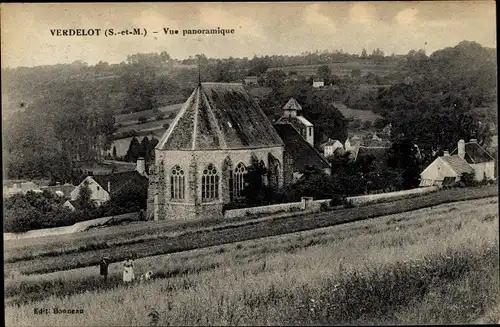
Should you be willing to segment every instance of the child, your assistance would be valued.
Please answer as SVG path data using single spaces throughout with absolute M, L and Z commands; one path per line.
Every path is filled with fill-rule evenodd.
M 124 263 L 123 280 L 125 283 L 132 282 L 135 278 L 133 270 L 133 264 L 132 260 L 128 258 L 129 259 L 126 259 Z
M 104 281 L 107 281 L 108 272 L 108 268 L 110 261 L 109 257 L 106 256 L 101 260 L 100 265 L 100 275 L 104 276 Z

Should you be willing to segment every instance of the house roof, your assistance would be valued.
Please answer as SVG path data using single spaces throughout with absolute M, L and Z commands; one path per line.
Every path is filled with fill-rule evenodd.
M 487 162 L 496 160 L 489 154 L 489 153 L 476 142 L 469 142 L 465 143 L 465 155 L 464 159 L 470 164 Z M 450 154 L 458 154 L 458 151 L 456 147 L 455 150 Z
M 302 108 L 298 102 L 292 97 L 293 98 L 290 98 L 288 102 L 287 102 L 283 108 L 285 110 L 298 110 L 296 111 L 302 110 Z
M 383 140 L 369 140 L 365 142 L 363 142 L 363 145 L 366 147 L 376 147 L 374 148 L 382 147 L 386 148 L 390 147 L 391 143 L 391 142 L 385 139 L 381 139 Z
M 304 116 L 296 116 L 295 118 L 301 122 L 301 123 L 307 127 L 313 127 L 313 124 L 308 121 Z
M 304 125 L 301 120 L 297 119 L 298 117 L 299 116 L 295 117 L 281 117 L 278 119 L 276 123 L 279 124 L 289 124 L 293 126 L 300 135 L 302 129 L 304 128 Z M 312 124 L 309 126 L 313 126 Z
M 361 157 L 371 155 L 375 157 L 375 160 L 380 161 L 384 160 L 385 158 L 386 153 L 388 149 L 387 147 L 371 147 L 361 146 L 357 148 L 357 150 L 354 155 L 354 160 L 356 160 Z
M 309 167 L 314 166 L 320 169 L 329 168 L 330 166 L 328 162 L 302 137 L 292 125 L 285 123 L 278 123 L 273 126 L 277 129 L 276 130 L 284 142 L 285 146 L 285 151 L 292 156 L 293 160 L 294 171 L 302 171 Z
M 259 106 L 241 84 L 235 83 L 201 83 L 193 92 L 157 145 L 156 150 L 209 150 L 255 148 L 278 146 L 282 147 L 283 143 L 270 122 Z
M 461 158 L 457 155 L 452 155 L 450 156 L 441 156 L 440 159 L 441 159 L 451 166 L 452 169 L 459 175 L 463 174 L 464 173 L 471 173 L 474 171 L 472 167 L 463 159 Z
M 103 189 L 108 190 L 108 182 L 110 182 L 111 195 L 115 194 L 125 187 L 127 185 L 135 185 L 138 187 L 145 186 L 147 189 L 148 183 L 148 179 L 140 174 L 136 171 L 127 171 L 129 172 L 124 172 L 105 175 L 95 175 L 91 176 Z
M 322 143 L 319 147 L 320 149 L 324 149 L 327 146 L 332 146 L 336 145 L 337 141 L 339 144 L 339 145 L 343 147 L 343 145 L 339 140 L 333 139 L 334 140 L 330 139 L 326 142 Z

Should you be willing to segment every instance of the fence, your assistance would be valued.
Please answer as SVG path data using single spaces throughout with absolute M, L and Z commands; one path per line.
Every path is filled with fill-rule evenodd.
M 254 216 L 261 215 L 303 211 L 304 212 L 320 212 L 324 207 L 331 208 L 330 199 L 318 200 L 314 200 L 310 197 L 303 197 L 301 202 L 294 202 L 265 206 L 228 210 L 224 214 L 224 218 L 230 219 L 233 218 L 239 218 L 247 216 Z M 439 188 L 435 186 L 400 191 L 351 197 L 346 198 L 352 205 L 357 206 L 370 203 L 388 200 L 393 200 L 414 195 L 418 195 L 437 191 Z

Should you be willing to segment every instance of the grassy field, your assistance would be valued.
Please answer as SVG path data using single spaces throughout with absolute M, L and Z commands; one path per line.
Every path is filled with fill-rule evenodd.
M 40 275 L 10 277 L 5 279 L 6 325 L 68 326 L 73 325 L 300 325 L 335 324 L 455 324 L 481 321 L 489 323 L 498 321 L 499 287 L 498 244 L 498 198 L 491 198 L 447 204 L 353 223 L 173 254 L 136 259 L 137 274 L 152 269 L 159 278 L 145 284 L 120 285 L 120 264 L 111 265 L 111 280 L 106 284 L 99 279 L 97 267 L 89 267 Z M 34 308 L 48 308 L 83 309 L 83 314 L 71 315 L 33 315 Z
M 135 112 L 128 114 L 124 114 L 116 115 L 115 118 L 117 124 L 119 123 L 123 125 L 123 126 L 132 124 L 137 124 L 138 119 L 140 116 L 144 116 L 149 119 L 156 117 L 157 114 L 151 110 L 144 110 L 146 111 Z M 170 113 L 177 113 L 182 107 L 183 103 L 178 103 L 180 104 L 176 104 L 158 108 L 162 112 L 167 114 Z
M 353 109 L 348 107 L 344 104 L 340 103 L 333 103 L 334 106 L 342 113 L 344 117 L 348 119 L 351 118 L 355 119 L 359 119 L 363 121 L 370 121 L 373 123 L 378 119 L 379 119 L 383 118 L 381 116 L 374 113 L 370 110 L 365 110 Z
M 158 222 L 137 223 L 131 226 L 114 227 L 101 233 L 94 231 L 86 235 L 63 238 L 56 238 L 28 242 L 10 241 L 4 244 L 4 274 L 20 273 L 27 274 L 42 273 L 96 265 L 104 255 L 110 255 L 113 261 L 120 261 L 131 255 L 137 258 L 149 256 L 183 251 L 235 242 L 324 227 L 343 223 L 413 210 L 448 202 L 498 195 L 498 188 L 494 187 L 447 190 L 414 198 L 404 199 L 386 203 L 380 203 L 357 208 L 348 208 L 314 214 L 289 217 L 274 217 L 222 223 L 217 220 L 186 222 L 182 223 L 168 222 Z
M 370 62 L 353 61 L 351 62 L 327 64 L 333 74 L 340 76 L 346 75 L 351 76 L 353 69 L 360 69 L 363 76 L 371 72 L 380 76 L 384 76 L 389 75 L 398 71 L 396 63 L 375 64 Z M 293 71 L 296 71 L 298 75 L 308 76 L 316 75 L 318 67 L 323 65 L 301 65 L 297 66 L 277 67 L 269 68 L 268 71 L 277 70 L 281 70 L 286 73 Z

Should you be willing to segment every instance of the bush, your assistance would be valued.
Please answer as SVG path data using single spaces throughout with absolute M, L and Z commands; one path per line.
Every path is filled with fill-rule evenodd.
M 164 113 L 160 113 L 156 115 L 156 120 L 158 120 L 158 121 L 163 119 L 165 116 L 165 114 Z
M 320 205 L 320 211 L 328 211 L 329 209 L 328 203 L 324 202 L 323 201 Z
M 161 126 L 165 129 L 168 129 L 170 125 L 167 123 L 166 123 Z
M 147 121 L 147 117 L 143 116 L 139 116 L 138 119 L 137 119 L 139 123 L 145 123 Z

